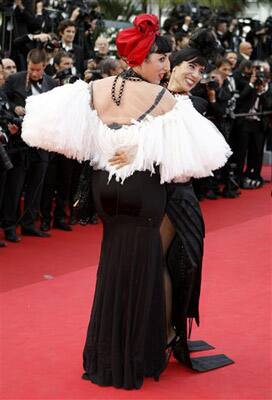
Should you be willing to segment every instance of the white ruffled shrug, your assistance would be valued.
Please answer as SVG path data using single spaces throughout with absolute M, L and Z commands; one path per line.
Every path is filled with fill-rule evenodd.
M 158 165 L 160 169 L 161 183 L 175 181 L 184 182 L 192 177 L 198 178 L 212 175 L 212 171 L 224 165 L 231 154 L 231 150 L 222 135 L 212 123 L 195 110 L 188 96 L 178 96 L 177 101 L 173 109 L 163 115 L 155 117 L 149 116 L 142 122 L 132 121 L 132 125 L 124 126 L 117 130 L 112 129 L 105 125 L 98 116 L 96 111 L 90 108 L 90 98 L 89 85 L 82 81 L 78 81 L 73 84 L 68 84 L 37 96 L 27 97 L 26 112 L 22 128 L 22 138 L 28 145 L 60 153 L 70 158 L 74 158 L 80 161 L 90 160 L 95 169 L 108 170 L 110 179 L 114 176 L 116 180 L 123 181 L 135 171 L 149 170 L 154 173 L 154 166 Z M 108 161 L 119 148 L 129 148 L 134 149 L 134 159 L 131 164 L 119 169 L 109 165 Z

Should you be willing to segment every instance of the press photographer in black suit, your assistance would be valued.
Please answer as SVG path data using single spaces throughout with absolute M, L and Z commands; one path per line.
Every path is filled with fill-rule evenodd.
M 13 26 L 12 33 L 12 41 L 19 37 L 31 33 L 35 32 L 41 28 L 39 21 L 35 19 L 35 15 L 33 7 L 33 0 L 14 0 L 12 22 Z M 16 63 L 18 70 L 23 70 L 25 65 L 25 60 L 22 54 L 18 52 L 16 48 L 12 47 L 10 56 Z
M 17 134 L 13 138 L 10 145 L 12 147 L 11 158 L 14 168 L 8 171 L 6 186 L 3 202 L 3 215 L 2 226 L 4 229 L 6 241 L 18 242 L 20 239 L 15 230 L 20 199 L 24 186 L 24 210 L 20 219 L 20 223 L 22 227 L 22 234 L 40 237 L 48 237 L 49 235 L 35 228 L 35 220 L 39 211 L 41 194 L 45 175 L 48 164 L 48 152 L 28 147 Z M 43 50 L 34 49 L 29 52 L 27 60 L 27 71 L 23 71 L 12 75 L 6 81 L 3 89 L 8 99 L 12 111 L 18 116 L 23 117 L 25 113 L 25 104 L 27 96 L 36 95 L 50 90 L 57 86 L 55 81 L 44 73 L 44 69 L 46 64 L 46 55 Z
M 41 219 L 41 231 L 46 232 L 50 230 L 52 219 L 54 228 L 66 231 L 70 231 L 72 230 L 68 221 L 67 211 L 69 208 L 69 199 L 72 188 L 73 175 L 76 169 L 82 166 L 75 160 L 69 159 L 63 155 L 51 152 L 49 158 L 49 164 L 45 178 L 43 190 L 41 198 L 41 205 L 40 209 Z M 53 77 L 59 84 L 61 86 L 68 83 L 71 83 L 78 78 L 71 74 L 74 63 L 73 59 L 70 53 L 60 50 L 54 58 L 54 67 L 57 72 Z M 52 215 L 53 201 L 55 197 L 55 205 L 54 212 Z
M 238 176 L 241 187 L 245 189 L 254 189 L 263 186 L 263 180 L 261 176 L 261 172 L 266 129 L 264 125 L 265 119 L 260 115 L 253 115 L 260 112 L 271 110 L 271 100 L 270 75 L 255 65 L 253 67 L 251 76 L 245 83 L 239 94 L 235 113 L 249 113 L 250 115 L 236 118 L 234 134 L 234 159 L 236 160 L 238 169 Z M 247 165 L 244 171 L 246 158 L 247 156 Z
M 8 153 L 7 149 L 10 136 L 17 133 L 19 129 L 17 125 L 14 122 L 13 115 L 9 111 L 9 105 L 6 97 L 0 86 L 0 222 L 2 218 L 1 212 L 3 196 L 4 196 L 7 173 L 13 166 Z M 0 247 L 5 247 L 6 243 L 0 240 Z M 0 73 L 2 66 L 0 61 Z

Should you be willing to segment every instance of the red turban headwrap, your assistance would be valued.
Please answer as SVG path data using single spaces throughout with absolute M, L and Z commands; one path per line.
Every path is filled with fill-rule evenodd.
M 149 52 L 155 40 L 155 38 L 159 33 L 159 25 L 157 16 L 150 14 L 139 14 L 135 19 L 133 23 L 135 27 L 125 29 L 121 31 L 118 35 L 116 39 L 116 43 L 118 51 L 120 57 L 124 59 L 128 65 L 132 67 L 142 64 Z

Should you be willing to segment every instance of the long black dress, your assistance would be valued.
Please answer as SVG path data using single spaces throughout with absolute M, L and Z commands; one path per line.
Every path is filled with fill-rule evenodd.
M 171 278 L 173 295 L 172 308 L 172 325 L 180 339 L 173 344 L 173 352 L 176 359 L 180 362 L 197 371 L 202 372 L 228 365 L 234 362 L 223 354 L 190 358 L 190 351 L 200 351 L 214 349 L 214 347 L 203 341 L 187 341 L 188 335 L 190 336 L 193 320 L 194 319 L 199 326 L 199 303 L 201 287 L 203 251 L 204 247 L 205 227 L 203 218 L 199 203 L 193 188 L 192 181 L 185 183 L 171 183 L 166 185 L 167 193 L 167 202 L 166 213 L 175 229 L 175 235 L 166 255 L 166 267 L 168 268 Z M 206 111 L 208 103 L 203 99 L 193 95 L 191 98 L 194 108 L 203 115 Z
M 113 180 L 107 185 L 108 173 L 103 171 L 95 171 L 93 175 L 94 198 L 98 213 L 103 223 L 104 232 L 93 307 L 84 350 L 84 368 L 89 379 L 93 382 L 104 386 L 111 385 L 128 389 L 140 388 L 146 375 L 158 378 L 165 365 L 166 323 L 163 275 L 164 261 L 162 250 L 160 234 L 160 226 L 165 212 L 166 202 L 166 192 L 165 185 L 161 185 L 159 175 L 155 174 L 151 176 L 149 172 L 136 172 L 126 180 L 123 185 Z
M 92 187 L 96 210 L 103 223 L 103 237 L 93 305 L 83 356 L 83 367 L 86 372 L 84 377 L 99 385 L 121 387 L 126 389 L 141 388 L 144 377 L 153 377 L 158 379 L 166 364 L 165 348 L 167 340 L 163 271 L 165 264 L 160 233 L 160 226 L 165 213 L 167 197 L 165 185 L 161 185 L 158 171 L 152 175 L 150 171 L 136 172 L 122 184 L 113 180 L 108 183 L 109 172 L 97 170 L 93 172 Z M 159 103 L 166 90 L 162 89 L 149 109 L 139 117 L 138 121 L 144 119 Z M 112 123 L 111 128 L 119 129 L 120 125 Z

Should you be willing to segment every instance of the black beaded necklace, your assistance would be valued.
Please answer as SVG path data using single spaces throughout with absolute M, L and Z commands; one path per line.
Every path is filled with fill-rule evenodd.
M 138 74 L 131 68 L 127 70 L 122 72 L 115 77 L 112 87 L 111 94 L 112 99 L 114 103 L 118 106 L 120 106 L 121 100 L 124 90 L 126 81 L 135 81 L 133 82 L 142 81 L 146 81 L 142 76 Z M 118 93 L 116 97 L 116 85 L 118 78 L 122 79 L 121 85 Z

